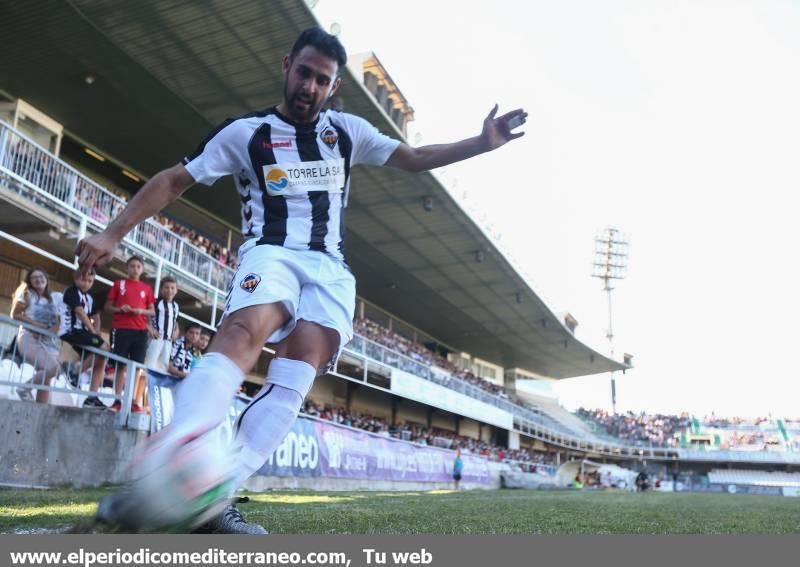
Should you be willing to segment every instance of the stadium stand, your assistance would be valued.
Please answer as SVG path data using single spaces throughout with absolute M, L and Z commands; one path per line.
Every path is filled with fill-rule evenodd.
M 308 414 L 428 445 L 455 446 L 496 459 L 548 466 L 588 456 L 625 462 L 646 458 L 668 462 L 680 455 L 669 448 L 678 426 L 668 420 L 604 426 L 567 412 L 551 397 L 521 394 L 504 369 L 521 368 L 554 380 L 629 368 L 584 345 L 512 266 L 432 174 L 406 176 L 388 169 L 354 172 L 352 197 L 348 211 L 348 256 L 359 279 L 359 313 L 355 337 L 332 373 L 319 378 L 306 407 Z M 255 33 L 248 47 L 267 68 L 255 83 L 233 69 L 219 68 L 217 57 L 247 61 L 236 35 L 211 15 L 185 19 L 203 27 L 202 35 L 176 21 L 167 23 L 121 6 L 112 14 L 98 4 L 78 14 L 69 5 L 54 7 L 52 17 L 37 21 L 36 32 L 53 37 L 52 45 L 25 36 L 35 19 L 12 7 L 5 23 L 19 55 L 3 64 L 0 111 L 0 307 L 29 267 L 45 258 L 56 283 L 67 284 L 75 239 L 103 228 L 147 176 L 183 157 L 174 152 L 190 151 L 215 124 L 280 97 L 280 57 L 298 30 L 316 22 L 305 2 L 279 0 L 270 11 L 270 38 Z M 116 260 L 100 277 L 113 278 L 126 254 L 142 254 L 152 281 L 169 274 L 177 279 L 187 318 L 212 327 L 234 274 L 239 215 L 237 199 L 221 199 L 217 189 L 191 192 L 177 206 L 141 224 L 126 239 Z M 407 100 L 385 97 L 388 74 L 373 56 L 364 60 L 371 67 L 347 68 L 337 103 L 400 138 L 413 115 Z M 53 81 L 68 82 L 83 59 L 82 49 L 112 58 L 95 61 L 103 78 L 88 89 L 54 89 Z M 186 66 L 161 65 L 158 48 L 140 49 L 165 29 L 185 53 Z M 67 371 L 55 381 L 66 406 L 80 399 Z M 66 74 L 28 73 L 37 66 L 31 54 L 62 63 Z M 259 386 L 271 353 L 267 349 L 245 390 L 252 395 Z M 252 9 L 251 25 L 260 25 L 256 2 L 227 7 L 226 19 Z M 85 39 L 74 55 L 57 49 L 64 33 Z M 6 377 L 30 374 L 24 365 L 5 359 Z M 13 324 L 0 325 L 0 344 L 8 347 L 15 332 Z M 14 399 L 19 378 L 0 385 L 0 394 Z M 386 318 L 367 316 L 367 303 L 385 309 Z M 123 408 L 118 425 L 133 428 Z M 42 110 L 23 104 L 25 98 L 35 102 Z M 113 108 L 100 102 L 114 99 Z M 107 37 L 118 38 L 109 48 Z
M 676 447 L 679 443 L 677 437 L 681 429 L 685 429 L 689 424 L 688 416 L 653 415 L 628 413 L 624 414 L 611 414 L 604 410 L 589 410 L 580 407 L 576 413 L 579 416 L 592 421 L 601 426 L 608 434 L 636 445 L 651 445 Z
M 734 484 L 764 486 L 789 487 L 800 487 L 800 473 L 795 473 L 775 471 L 766 471 L 742 469 L 728 470 L 714 469 L 709 472 L 708 476 L 709 482 L 721 484 Z

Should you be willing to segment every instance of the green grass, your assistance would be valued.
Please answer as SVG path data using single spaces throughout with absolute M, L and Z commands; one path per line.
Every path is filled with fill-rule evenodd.
M 278 491 L 249 495 L 252 501 L 239 506 L 249 519 L 264 525 L 273 533 L 354 534 L 596 534 L 621 533 L 650 534 L 713 534 L 800 533 L 800 501 L 782 497 L 719 494 L 637 494 L 614 492 L 552 492 L 503 490 L 499 491 L 380 493 L 328 493 Z M 0 490 L 0 532 L 39 529 L 58 529 L 91 519 L 98 498 L 109 493 L 108 489 L 76 490 L 61 489 L 44 491 L 24 490 Z

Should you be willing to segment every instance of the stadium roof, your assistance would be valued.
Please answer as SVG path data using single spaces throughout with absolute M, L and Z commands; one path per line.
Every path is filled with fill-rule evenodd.
M 177 162 L 197 144 L 212 126 L 231 116 L 277 103 L 282 95 L 281 60 L 301 29 L 317 23 L 311 10 L 300 0 L 223 0 L 159 2 L 155 0 L 94 2 L 90 0 L 57 2 L 32 0 L 0 4 L 0 31 L 5 40 L 0 62 L 1 90 L 24 99 L 62 122 L 67 131 L 147 176 Z M 348 257 L 358 276 L 359 294 L 450 345 L 506 367 L 521 367 L 557 379 L 626 368 L 579 342 L 430 173 L 412 174 L 386 168 L 363 168 L 354 172 L 352 196 L 347 214 Z M 400 132 L 348 69 L 338 93 L 346 111 L 363 116 L 391 136 Z M 239 222 L 238 198 L 218 198 L 223 188 L 190 190 L 186 198 L 237 226 Z M 427 213 L 422 206 L 425 196 L 433 197 L 434 209 Z

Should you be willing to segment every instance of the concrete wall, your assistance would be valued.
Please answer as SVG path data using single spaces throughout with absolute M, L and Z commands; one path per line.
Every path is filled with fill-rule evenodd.
M 112 412 L 55 406 L 12 400 L 0 399 L 0 485 L 22 487 L 37 487 L 60 486 L 85 487 L 124 483 L 135 446 L 146 437 L 145 432 L 115 428 L 116 414 Z M 337 491 L 369 490 L 374 491 L 415 491 L 454 488 L 451 482 L 435 483 L 324 478 L 274 477 L 255 476 L 246 483 L 245 488 L 252 491 L 261 491 L 269 489 L 295 489 Z M 508 471 L 508 465 L 489 463 L 492 480 L 490 486 L 462 484 L 464 488 L 501 488 L 501 474 Z
M 116 429 L 114 425 L 116 414 L 109 411 L 89 410 L 0 399 L 0 484 L 19 486 L 66 486 L 81 487 L 124 482 L 127 478 L 127 468 L 136 445 L 145 436 L 145 432 Z

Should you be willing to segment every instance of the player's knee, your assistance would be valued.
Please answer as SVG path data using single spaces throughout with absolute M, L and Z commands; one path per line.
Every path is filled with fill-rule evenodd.
M 246 321 L 239 319 L 231 319 L 225 327 L 224 338 L 232 345 L 239 345 L 250 348 L 260 348 L 261 345 L 252 326 Z M 220 338 L 223 338 L 221 333 Z

